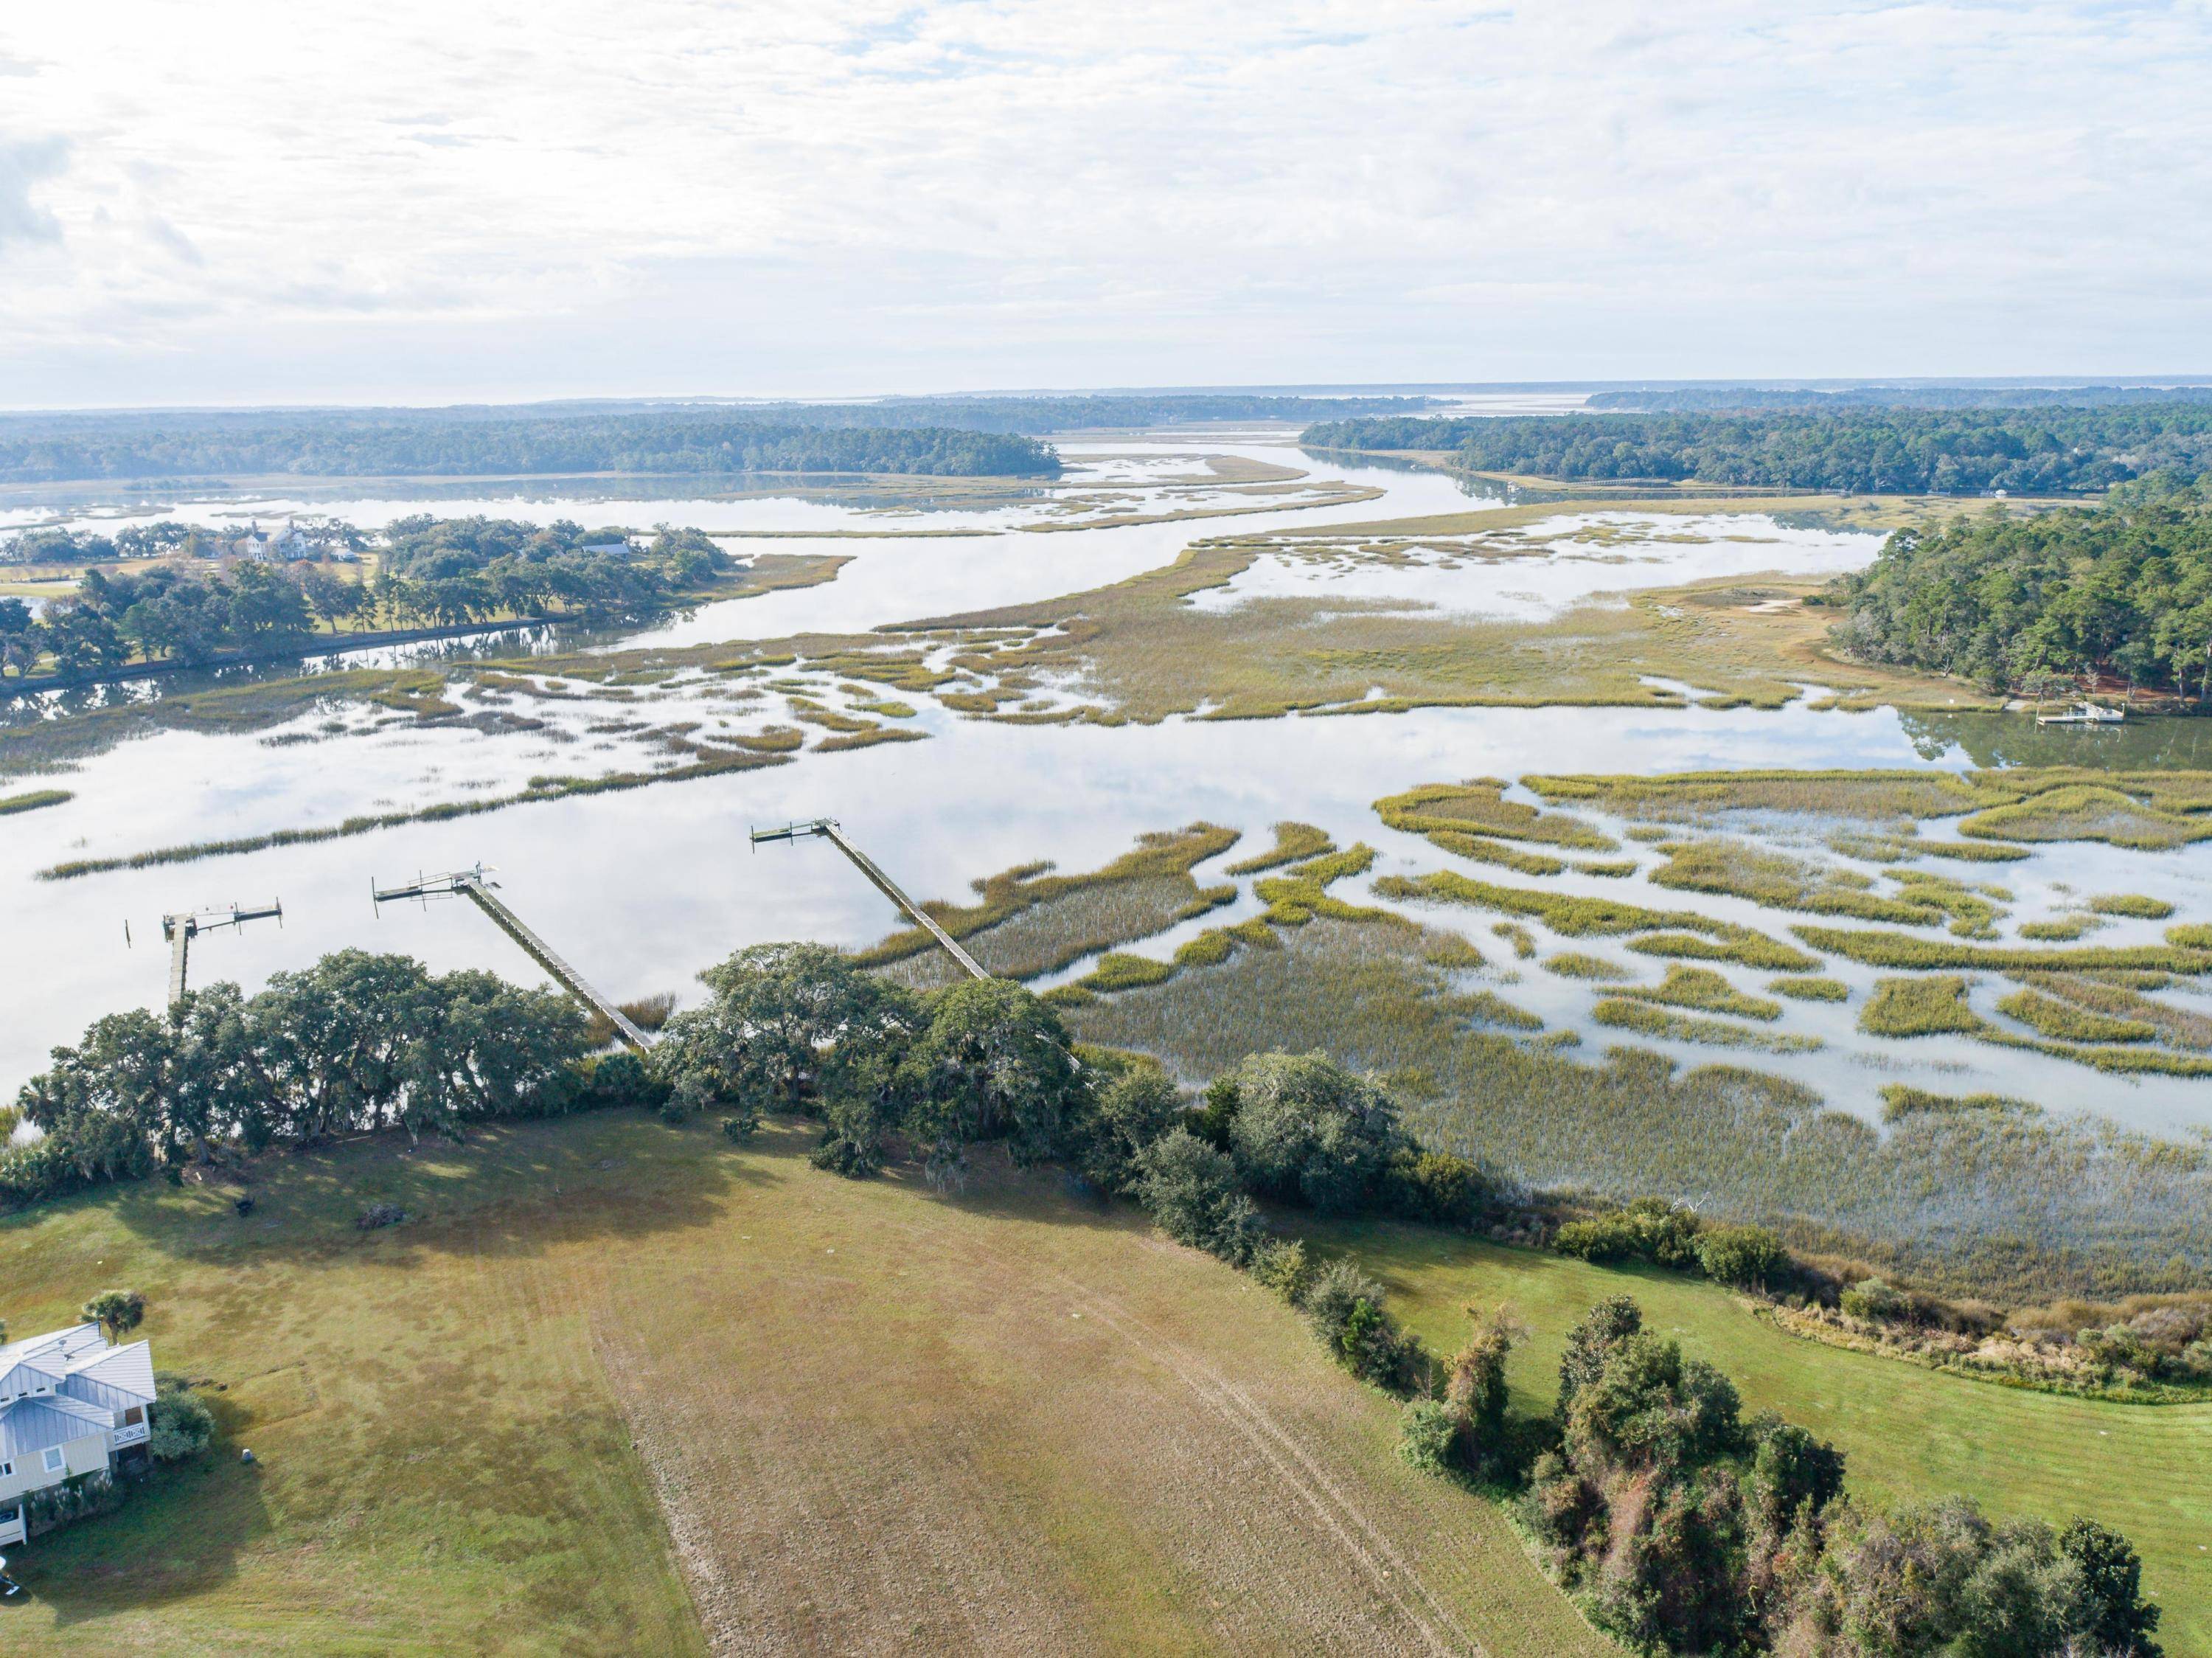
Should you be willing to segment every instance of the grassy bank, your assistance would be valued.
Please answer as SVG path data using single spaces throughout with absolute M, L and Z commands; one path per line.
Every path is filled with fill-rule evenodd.
M 1317 1247 L 1352 1252 L 1390 1289 L 1390 1310 L 1431 1343 L 1449 1347 L 1463 1335 L 1466 1308 L 1509 1303 L 1534 1332 L 1508 1367 L 1515 1407 L 1529 1411 L 1550 1407 L 1565 1332 L 1591 1304 L 1607 1295 L 1629 1292 L 1644 1307 L 1647 1326 L 1682 1340 L 1686 1353 L 1714 1362 L 1741 1387 L 1747 1411 L 1771 1408 L 1832 1441 L 1846 1453 L 1853 1491 L 1884 1503 L 1961 1490 L 2002 1515 L 2036 1515 L 2057 1522 L 2083 1514 L 2123 1530 L 2142 1551 L 2146 1591 L 2166 1608 L 2160 1638 L 2175 1658 L 2212 1653 L 2212 1488 L 2203 1477 L 2212 1460 L 2212 1405 L 2123 1405 L 1999 1387 L 1806 1341 L 1784 1332 L 1720 1287 L 1656 1271 L 1601 1268 L 1565 1258 L 1492 1247 L 1421 1228 L 1385 1224 L 1308 1225 L 1302 1228 Z
M 11 1554 L 33 1600 L 3 1612 L 9 1653 L 572 1653 L 894 1649 L 1005 1653 L 1356 1649 L 1564 1654 L 1607 1652 L 1543 1579 L 1495 1510 L 1396 1461 L 1395 1408 L 1340 1373 L 1285 1308 L 1225 1266 L 1163 1242 L 1133 1214 L 1076 1204 L 1048 1172 L 1022 1177 L 987 1159 L 963 1197 L 939 1201 L 900 1179 L 853 1184 L 805 1166 L 810 1134 L 773 1128 L 743 1151 L 711 1130 L 605 1116 L 500 1130 L 459 1150 L 362 1144 L 263 1166 L 246 1221 L 218 1192 L 144 1185 L 0 1223 L 0 1276 L 15 1329 L 49 1327 L 108 1283 L 142 1288 L 159 1362 L 210 1380 L 228 1452 L 109 1517 Z M 405 1224 L 364 1234 L 352 1218 L 373 1199 L 406 1209 Z

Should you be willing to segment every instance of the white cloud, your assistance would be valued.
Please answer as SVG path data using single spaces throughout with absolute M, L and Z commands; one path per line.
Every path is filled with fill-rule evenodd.
M 1278 4 L 701 0 L 331 0 L 281 30 L 242 0 L 13 9 L 0 57 L 24 66 L 0 101 L 0 384 L 9 402 L 520 395 L 655 390 L 803 392 L 965 385 L 1680 374 L 2211 369 L 2212 5 L 1717 1 L 1554 0 L 1483 11 L 1423 0 L 1285 0 Z

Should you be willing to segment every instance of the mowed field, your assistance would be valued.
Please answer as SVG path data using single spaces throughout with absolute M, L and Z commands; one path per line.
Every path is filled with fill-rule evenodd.
M 158 1364 L 205 1378 L 225 1430 L 222 1454 L 140 1496 L 122 1513 L 44 1538 L 14 1557 L 31 1603 L 0 1610 L 0 1649 L 15 1653 L 1185 1651 L 1596 1653 L 1608 1650 L 1545 1581 L 1495 1509 L 1395 1459 L 1395 1410 L 1337 1371 L 1288 1311 L 1225 1266 L 1165 1242 L 1129 1210 L 1103 1212 L 1065 1195 L 1054 1173 L 1017 1174 L 986 1158 L 963 1195 L 943 1200 L 896 1179 L 852 1184 L 805 1165 L 806 1131 L 774 1127 L 742 1151 L 712 1131 L 617 1115 L 490 1130 L 462 1149 L 363 1143 L 259 1165 L 252 1216 L 236 1216 L 225 1193 L 145 1184 L 0 1222 L 0 1311 L 19 1333 L 59 1325 L 95 1289 L 143 1289 Z M 352 1219 L 379 1199 L 408 1210 L 405 1225 L 362 1234 Z
M 1565 1333 L 1595 1300 L 1625 1292 L 1638 1298 L 1649 1328 L 1681 1338 L 1686 1352 L 1714 1362 L 1738 1383 L 1747 1411 L 1771 1408 L 1834 1442 L 1847 1454 L 1850 1486 L 1860 1495 L 1885 1503 L 1959 1490 L 1977 1498 L 1994 1515 L 2039 1515 L 2057 1523 L 2082 1514 L 2124 1530 L 2144 1556 L 2146 1590 L 2165 1608 L 2160 1638 L 2173 1658 L 2212 1655 L 2212 1405 L 2144 1406 L 2092 1401 L 1976 1381 L 1799 1339 L 1752 1315 L 1742 1301 L 1717 1286 L 1662 1272 L 1610 1270 L 1533 1251 L 1504 1249 L 1412 1226 L 1354 1224 L 1305 1228 L 1310 1244 L 1329 1253 L 1350 1252 L 1390 1289 L 1392 1310 L 1435 1346 L 1455 1345 L 1465 1327 L 1465 1308 L 1510 1304 L 1533 1332 L 1508 1372 L 1517 1410 L 1549 1410 Z

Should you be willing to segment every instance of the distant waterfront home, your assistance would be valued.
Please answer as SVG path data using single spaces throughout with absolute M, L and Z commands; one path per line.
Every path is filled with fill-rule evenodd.
M 0 1346 L 0 1545 L 23 1543 L 27 1534 L 27 1500 L 37 1493 L 89 1475 L 110 1475 L 119 1455 L 147 1443 L 156 1389 L 149 1343 L 110 1347 L 97 1324 L 86 1324 L 47 1335 Z

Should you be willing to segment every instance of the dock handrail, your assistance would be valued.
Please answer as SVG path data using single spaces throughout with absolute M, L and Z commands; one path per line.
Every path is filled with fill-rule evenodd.
M 793 841 L 809 835 L 826 838 L 836 845 L 868 880 L 918 926 L 924 930 L 965 972 L 979 981 L 992 978 L 937 920 L 912 899 L 845 834 L 836 819 L 824 817 L 809 820 L 791 822 L 779 828 L 750 830 L 750 843 L 755 847 L 772 841 Z
M 513 910 L 494 895 L 487 869 L 480 864 L 472 869 L 416 878 L 414 882 L 383 890 L 372 884 L 373 903 L 380 908 L 382 902 L 459 896 L 469 899 L 572 996 L 611 1024 L 622 1042 L 642 1058 L 654 1045 L 656 1037 L 642 1029 L 522 921 Z

